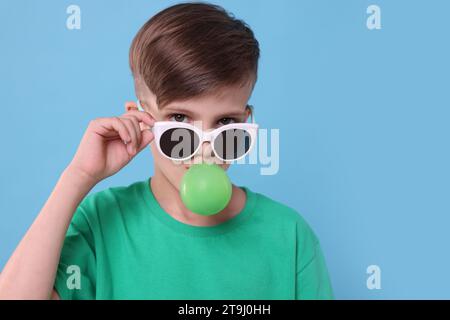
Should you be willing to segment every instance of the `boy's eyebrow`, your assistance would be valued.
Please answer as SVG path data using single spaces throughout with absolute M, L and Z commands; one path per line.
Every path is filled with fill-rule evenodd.
M 197 113 L 193 112 L 187 108 L 186 108 L 179 106 L 171 106 L 169 107 L 165 107 L 161 109 L 163 112 L 168 113 L 180 113 L 185 114 L 191 116 L 196 116 L 196 114 Z
M 244 109 L 243 111 L 239 112 L 232 112 L 220 114 L 215 117 L 220 119 L 222 118 L 233 117 L 238 117 L 245 116 L 246 113 Z
M 163 111 L 169 113 L 181 113 L 193 117 L 197 116 L 198 114 L 187 108 L 180 106 L 169 106 L 171 107 L 166 107 L 162 108 Z M 234 117 L 240 116 L 244 116 L 246 112 L 246 109 L 245 109 L 241 111 L 235 111 L 235 110 L 228 112 L 224 112 L 214 116 L 215 118 Z

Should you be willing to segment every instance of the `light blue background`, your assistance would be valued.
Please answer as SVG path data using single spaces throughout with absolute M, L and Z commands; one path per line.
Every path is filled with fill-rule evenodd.
M 319 236 L 326 256 L 336 297 L 341 299 L 450 298 L 450 219 L 449 78 L 450 72 L 449 1 L 314 0 L 304 1 L 230 1 L 215 1 L 246 21 L 255 32 L 262 49 L 259 80 L 251 101 L 256 107 L 257 120 L 263 128 L 280 128 L 281 150 L 279 174 L 262 177 L 257 166 L 239 166 L 231 169 L 230 174 L 234 181 L 294 207 L 304 216 Z M 10 1 L 0 1 L 0 100 L 1 106 L 0 263 L 2 267 L 49 196 L 61 172 L 69 162 L 90 119 L 123 113 L 123 101 L 135 99 L 127 57 L 130 42 L 141 25 L 151 16 L 176 1 L 86 1 Z M 152 160 L 148 149 L 120 172 L 96 186 L 93 192 L 112 186 L 125 185 L 152 175 Z M 71 3 L 81 6 L 82 29 L 71 31 L 66 28 L 66 9 Z M 382 29 L 370 31 L 366 26 L 366 7 L 374 3 L 381 7 Z M 366 268 L 372 264 L 379 265 L 382 271 L 382 290 L 368 290 Z

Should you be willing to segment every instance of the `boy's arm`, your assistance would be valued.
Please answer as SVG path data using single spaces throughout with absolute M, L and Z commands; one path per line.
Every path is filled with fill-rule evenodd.
M 119 117 L 99 118 L 91 121 L 71 162 L 60 177 L 48 200 L 7 263 L 0 275 L 0 299 L 47 299 L 56 297 L 53 287 L 65 236 L 73 216 L 78 206 L 86 195 L 97 183 L 119 171 L 138 153 L 144 149 L 153 139 L 153 134 L 148 130 L 140 131 L 140 123 L 153 126 L 154 120 L 148 113 L 135 110 L 131 110 Z
M 94 187 L 95 183 L 91 178 L 79 171 L 69 166 L 64 170 L 46 203 L 7 263 L 0 275 L 0 299 L 58 299 L 59 297 L 53 287 L 60 255 L 66 232 L 76 208 L 88 192 Z
M 60 300 L 60 297 L 56 290 L 53 289 L 52 294 L 50 298 L 52 300 Z

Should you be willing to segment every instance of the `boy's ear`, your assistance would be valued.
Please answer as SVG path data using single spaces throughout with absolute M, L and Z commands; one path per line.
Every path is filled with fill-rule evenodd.
M 125 101 L 125 112 L 127 112 L 133 109 L 138 110 L 138 108 L 135 102 L 131 101 L 127 101 L 126 103 Z

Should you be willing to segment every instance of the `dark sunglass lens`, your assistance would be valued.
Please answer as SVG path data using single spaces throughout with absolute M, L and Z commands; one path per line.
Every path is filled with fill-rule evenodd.
M 192 156 L 199 145 L 199 138 L 197 134 L 192 130 L 184 128 L 174 128 L 166 131 L 161 135 L 160 142 L 160 146 L 163 153 L 167 156 L 173 159 L 183 159 Z
M 219 134 L 216 138 L 214 142 L 214 148 L 218 155 L 220 157 L 225 160 L 233 160 L 241 157 L 248 152 L 251 144 L 251 136 L 249 132 L 245 130 L 241 129 L 231 129 L 223 131 L 220 135 Z

